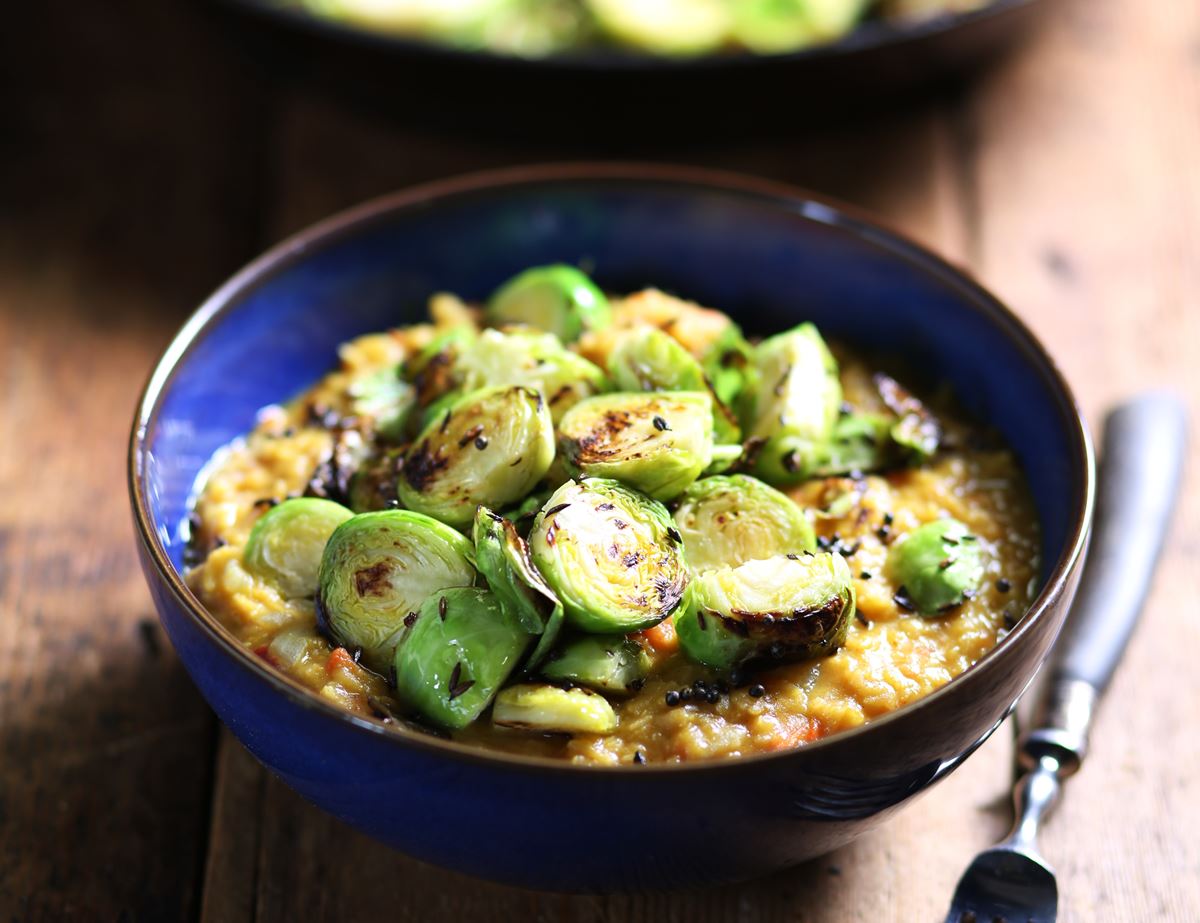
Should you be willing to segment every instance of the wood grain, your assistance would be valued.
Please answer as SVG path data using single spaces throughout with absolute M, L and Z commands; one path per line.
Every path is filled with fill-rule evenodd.
M 937 790 L 847 849 L 749 886 L 683 894 L 580 897 L 534 894 L 469 880 L 388 851 L 305 803 L 268 774 L 211 718 L 162 640 L 134 560 L 122 476 L 124 438 L 135 395 L 158 349 L 199 298 L 255 251 L 329 212 L 414 182 L 499 165 L 601 156 L 695 163 L 774 177 L 863 205 L 977 273 L 1028 320 L 1059 358 L 1093 424 L 1119 395 L 1157 383 L 1180 389 L 1195 403 L 1200 365 L 1200 118 L 1200 5 L 1194 0 L 1148 5 L 1132 0 L 1060 0 L 1033 41 L 972 90 L 859 121 L 771 139 L 713 132 L 709 139 L 607 135 L 599 148 L 428 125 L 347 106 L 330 96 L 265 80 L 197 4 L 120 0 L 93 9 L 56 0 L 24 9 L 0 39 L 0 400 L 0 919 L 191 919 L 216 921 L 391 918 L 570 921 L 910 921 L 939 919 L 966 858 L 1004 830 L 1012 740 L 1006 727 Z M 1192 665 L 1200 640 L 1200 495 L 1193 447 L 1188 485 L 1146 619 L 1100 717 L 1092 754 L 1045 833 L 1044 849 L 1059 871 L 1066 921 L 1200 920 L 1200 805 L 1194 767 L 1200 764 L 1200 673 Z
M 1047 827 L 1043 846 L 1059 871 L 1065 921 L 1120 920 L 1196 920 L 1200 915 L 1200 801 L 1194 776 L 1200 761 L 1200 675 L 1190 654 L 1200 641 L 1195 602 L 1200 585 L 1200 494 L 1196 478 L 1200 453 L 1196 400 L 1200 387 L 1200 187 L 1194 166 L 1200 143 L 1200 5 L 1191 2 L 1146 6 L 1115 0 L 1065 3 L 1028 53 L 1015 61 L 974 99 L 969 116 L 976 153 L 973 170 L 979 215 L 978 268 L 985 282 L 1010 301 L 1055 350 L 1093 426 L 1099 428 L 1104 408 L 1139 388 L 1170 387 L 1191 400 L 1192 439 L 1185 493 L 1144 619 L 1101 711 L 1088 764 L 1070 784 L 1061 811 Z
M 4 125 L 0 169 L 0 920 L 181 919 L 196 913 L 207 835 L 215 722 L 175 660 L 159 630 L 136 560 L 124 483 L 124 446 L 136 396 L 154 356 L 204 291 L 249 255 L 252 241 L 242 232 L 250 176 L 224 137 L 251 138 L 244 110 L 220 100 L 235 78 L 203 72 L 229 62 L 192 12 L 128 0 L 91 8 L 68 2 L 39 3 L 38 15 L 14 16 L 0 31 Z

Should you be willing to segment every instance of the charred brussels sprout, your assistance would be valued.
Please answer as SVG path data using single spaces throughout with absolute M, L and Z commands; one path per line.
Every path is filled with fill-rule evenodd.
M 891 439 L 908 460 L 919 464 L 927 460 L 937 452 L 942 436 L 940 423 L 923 403 L 892 378 L 882 373 L 876 373 L 873 378 L 880 397 L 897 418 L 890 430 Z
M 399 698 L 432 722 L 446 728 L 461 729 L 474 721 L 492 700 L 499 688 L 518 665 L 531 637 L 487 589 L 480 588 L 454 588 L 438 591 L 426 599 L 414 616 L 410 616 L 395 654 L 395 681 Z
M 552 418 L 556 424 L 565 412 L 581 399 L 608 390 L 607 378 L 601 370 L 583 357 L 565 348 L 554 335 L 528 328 L 514 328 L 503 330 L 486 330 L 473 345 L 462 354 L 457 367 L 465 386 L 469 388 L 504 385 L 522 385 L 541 391 L 550 409 Z
M 753 347 L 748 343 L 737 325 L 729 320 L 728 325 L 705 351 L 701 359 L 704 371 L 717 398 L 728 407 L 734 407 L 746 384 L 748 372 L 753 359 Z
M 815 550 L 816 544 L 813 528 L 801 507 L 785 495 L 759 480 L 745 475 L 707 477 L 694 483 L 680 498 L 674 514 L 675 523 L 684 542 L 686 558 L 694 573 L 721 567 L 734 567 L 750 560 Z
M 855 471 L 864 473 L 880 470 L 898 461 L 896 447 L 891 441 L 892 420 L 886 416 L 874 414 L 849 414 L 839 418 L 835 424 L 829 442 L 816 450 L 813 457 L 812 474 L 819 476 L 830 476 L 847 474 Z
M 399 506 L 397 486 L 406 450 L 402 447 L 385 450 L 364 461 L 349 480 L 348 498 L 351 508 L 358 513 L 395 508 Z
M 363 513 L 345 521 L 330 537 L 320 563 L 317 609 L 322 628 L 335 642 L 351 650 L 361 651 L 363 661 L 372 669 L 385 675 L 392 664 L 394 649 L 404 628 L 405 618 L 439 589 L 472 586 L 478 577 L 470 559 L 473 551 L 471 543 L 456 531 L 431 517 L 405 509 Z
M 540 636 L 536 649 L 528 660 L 527 667 L 535 666 L 555 642 L 564 617 L 563 606 L 531 561 L 527 544 L 512 522 L 481 506 L 475 517 L 473 533 L 477 568 L 484 577 L 503 608 L 529 633 Z
M 554 457 L 553 422 L 539 392 L 527 388 L 503 386 L 470 392 L 454 403 L 439 419 L 433 419 L 407 453 L 398 487 L 403 505 L 457 527 L 469 525 L 479 504 L 500 507 L 523 498 L 544 476 Z
M 603 696 L 583 688 L 565 689 L 543 684 L 521 684 L 504 689 L 497 695 L 493 710 L 493 723 L 498 726 L 549 733 L 586 733 L 603 734 L 610 733 L 618 727 L 618 719 L 610 704 Z
M 354 515 L 350 510 L 333 501 L 308 497 L 289 499 L 273 507 L 256 522 L 248 538 L 243 554 L 243 560 L 247 570 L 265 580 L 287 597 L 300 598 L 313 596 L 317 589 L 319 568 L 326 543 L 337 528 Z
M 644 325 L 622 336 L 609 357 L 608 370 L 614 386 L 621 391 L 691 391 L 708 393 L 713 399 L 714 434 L 717 441 L 724 443 L 739 443 L 742 433 L 733 412 L 717 398 L 700 363 L 675 339 L 655 327 Z
M 791 331 L 772 337 L 759 345 L 755 354 L 756 380 L 746 405 L 747 436 L 760 444 L 754 456 L 753 474 L 773 483 L 797 483 L 809 477 L 833 431 L 842 398 L 837 364 L 814 325 L 803 324 Z
M 591 478 L 568 482 L 556 491 L 536 520 L 529 540 L 533 561 L 564 606 L 567 621 L 584 631 L 598 633 L 626 633 L 655 625 L 679 608 L 688 591 L 689 576 L 678 535 L 664 506 L 611 480 Z
M 446 330 L 434 337 L 419 353 L 404 364 L 402 371 L 403 377 L 413 385 L 417 405 L 424 409 L 459 386 L 456 369 L 459 357 L 479 336 L 474 326 L 460 325 Z
M 964 524 L 954 519 L 940 519 L 923 525 L 900 540 L 890 550 L 887 563 L 890 579 L 899 586 L 898 597 L 908 600 L 919 613 L 930 615 L 949 610 L 960 604 L 978 587 L 984 572 L 983 556 L 978 537 L 972 534 Z
M 538 672 L 548 680 L 586 686 L 604 693 L 619 695 L 629 694 L 639 688 L 646 675 L 648 664 L 648 657 L 638 643 L 623 636 L 582 636 L 568 643 L 551 655 Z
M 833 652 L 842 643 L 856 607 L 853 579 L 847 561 L 836 553 L 785 555 L 748 561 L 736 567 L 722 567 L 696 576 L 690 609 L 676 617 L 675 626 L 682 650 L 691 658 L 716 669 L 727 670 L 746 660 L 759 659 L 768 661 L 801 659 Z
M 685 490 L 711 463 L 713 452 L 712 427 L 712 400 L 707 394 L 696 392 L 660 392 L 656 393 L 617 393 L 597 396 L 576 404 L 563 418 L 559 427 L 561 447 L 565 464 L 572 473 L 619 480 L 657 500 L 669 500 Z
M 489 321 L 495 325 L 524 324 L 552 333 L 564 342 L 570 342 L 586 331 L 600 329 L 611 324 L 611 310 L 606 296 L 583 272 L 571 266 L 559 264 L 528 269 L 502 285 L 491 297 L 487 311 Z
M 357 416 L 369 419 L 375 432 L 381 437 L 388 440 L 401 440 L 409 414 L 416 402 L 415 388 L 402 378 L 398 368 L 385 368 L 360 377 L 348 386 L 352 412 Z

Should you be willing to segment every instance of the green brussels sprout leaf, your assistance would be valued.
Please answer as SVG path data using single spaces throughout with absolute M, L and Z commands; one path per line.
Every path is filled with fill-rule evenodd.
M 325 633 L 338 644 L 361 653 L 363 663 L 385 676 L 392 663 L 393 653 L 408 614 L 415 611 L 436 591 L 449 587 L 473 586 L 478 576 L 471 561 L 473 546 L 461 533 L 426 515 L 408 510 L 387 510 L 360 514 L 344 521 L 330 537 L 320 562 L 317 602 L 318 619 Z
M 398 697 L 434 724 L 459 730 L 477 719 L 518 664 L 532 638 L 486 588 L 446 588 L 428 597 L 416 613 L 406 619 L 407 624 L 395 652 L 395 680 Z
M 493 709 L 493 723 L 498 726 L 547 733 L 582 733 L 609 734 L 618 727 L 618 719 L 610 704 L 603 696 L 584 688 L 565 689 L 543 684 L 521 684 L 504 689 L 497 695 Z
M 318 587 L 318 573 L 325 546 L 336 529 L 353 516 L 351 510 L 333 501 L 317 498 L 304 497 L 288 499 L 272 507 L 254 524 L 243 552 L 243 562 L 247 570 L 275 587 L 284 597 L 299 598 L 313 597 Z

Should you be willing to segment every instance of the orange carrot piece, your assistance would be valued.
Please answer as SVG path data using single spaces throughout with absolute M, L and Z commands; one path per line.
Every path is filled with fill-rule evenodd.
M 673 619 L 668 618 L 651 628 L 636 633 L 647 642 L 656 652 L 665 654 L 674 652 L 678 649 L 679 643 L 674 624 Z

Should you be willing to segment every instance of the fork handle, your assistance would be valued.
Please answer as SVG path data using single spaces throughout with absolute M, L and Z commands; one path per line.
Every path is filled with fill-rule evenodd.
M 1150 393 L 1118 406 L 1106 418 L 1096 514 L 1088 556 L 1074 603 L 1055 649 L 1034 729 L 1023 736 L 1020 746 L 1023 764 L 1030 770 L 1046 756 L 1058 761 L 1060 777 L 1076 772 L 1086 752 L 1089 731 L 1096 703 L 1108 685 L 1142 610 L 1178 496 L 1187 440 L 1186 410 L 1179 399 L 1167 393 Z

